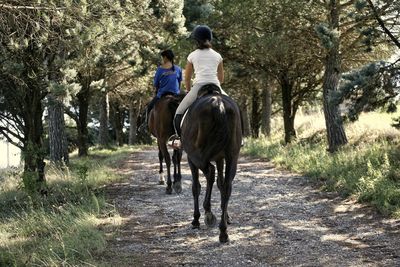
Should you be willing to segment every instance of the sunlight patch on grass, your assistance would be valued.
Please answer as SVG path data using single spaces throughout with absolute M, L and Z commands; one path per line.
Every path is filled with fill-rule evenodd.
M 93 255 L 99 255 L 105 248 L 105 240 L 106 234 L 101 229 L 107 228 L 110 235 L 122 223 L 122 219 L 118 214 L 114 206 L 107 203 L 100 188 L 104 185 L 125 179 L 128 175 L 119 173 L 117 169 L 134 151 L 138 151 L 140 147 L 126 147 L 116 150 L 92 150 L 90 156 L 83 158 L 71 157 L 71 163 L 69 167 L 59 168 L 47 163 L 46 176 L 48 187 L 48 195 L 44 197 L 27 194 L 19 189 L 20 178 L 18 173 L 0 181 L 0 199 L 4 205 L 0 206 L 0 266 L 22 266 L 26 265 L 49 266 L 76 266 L 96 264 L 96 260 Z
M 290 144 L 284 145 L 282 141 L 283 137 L 281 132 L 275 131 L 270 138 L 249 139 L 244 147 L 243 152 L 250 155 L 263 157 L 271 160 L 277 165 L 323 182 L 324 190 L 337 190 L 345 196 L 353 195 L 360 201 L 370 203 L 383 213 L 398 216 L 400 205 L 400 167 L 398 163 L 400 159 L 400 132 L 389 125 L 392 118 L 400 114 L 389 114 L 373 113 L 363 114 L 358 122 L 346 124 L 346 130 L 349 140 L 349 144 L 333 155 L 329 154 L 326 150 L 326 135 L 325 130 L 321 131 L 321 126 L 324 119 L 321 113 L 317 113 L 298 118 L 298 139 Z

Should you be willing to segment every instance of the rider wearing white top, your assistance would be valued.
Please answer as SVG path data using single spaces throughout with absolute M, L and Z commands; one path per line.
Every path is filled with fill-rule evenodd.
M 189 54 L 185 70 L 185 86 L 188 91 L 188 93 L 177 108 L 174 120 L 174 124 L 177 135 L 175 135 L 170 138 L 172 147 L 179 148 L 179 145 L 175 145 L 175 141 L 179 140 L 180 130 L 180 125 L 183 115 L 186 110 L 197 98 L 198 92 L 204 85 L 212 83 L 221 88 L 220 86 L 224 79 L 223 60 L 220 54 L 211 48 L 212 33 L 209 27 L 204 25 L 199 25 L 193 31 L 192 36 L 197 42 L 198 49 Z M 190 83 L 194 71 L 195 78 L 192 87 Z M 221 90 L 222 94 L 227 95 L 222 89 Z M 176 143 L 180 145 L 180 142 Z
M 199 91 L 204 85 L 212 83 L 216 85 L 221 88 L 220 85 L 223 81 L 224 77 L 223 68 L 223 63 L 221 55 L 217 52 L 211 48 L 205 48 L 201 49 L 197 49 L 190 54 L 187 59 L 187 64 L 185 70 L 185 82 L 186 88 L 191 88 L 176 110 L 176 121 L 179 121 L 178 127 L 180 123 L 179 115 L 183 115 L 186 110 L 196 99 Z M 192 86 L 190 86 L 191 79 L 193 72 L 194 69 L 195 78 Z M 221 92 L 226 95 L 226 93 L 221 89 Z
M 201 83 L 213 83 L 220 86 L 220 81 L 218 80 L 217 73 L 217 69 L 218 65 L 222 62 L 222 58 L 220 54 L 211 48 L 207 48 L 203 49 L 197 49 L 188 55 L 187 60 L 188 62 L 193 64 L 195 77 L 194 84 Z

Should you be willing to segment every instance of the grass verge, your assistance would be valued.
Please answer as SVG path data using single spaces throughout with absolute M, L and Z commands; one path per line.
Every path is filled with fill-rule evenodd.
M 333 155 L 326 151 L 327 146 L 326 141 L 323 118 L 322 114 L 305 115 L 298 117 L 298 139 L 289 145 L 283 145 L 281 131 L 277 130 L 270 138 L 249 139 L 242 152 L 249 155 L 267 158 L 279 166 L 323 182 L 324 190 L 337 191 L 346 196 L 354 196 L 361 202 L 366 202 L 371 204 L 384 214 L 400 218 L 400 132 L 390 126 L 391 118 L 399 115 L 397 114 L 391 115 L 379 113 L 368 113 L 361 116 L 358 122 L 346 125 L 346 130 L 349 140 L 349 144 Z
M 92 150 L 89 157 L 82 159 L 72 156 L 70 167 L 63 170 L 51 166 L 47 168 L 46 174 L 49 192 L 46 197 L 27 195 L 24 191 L 19 189 L 20 181 L 18 172 L 3 174 L 7 178 L 0 182 L 0 266 L 70 266 L 95 265 L 96 262 L 93 255 L 99 255 L 105 248 L 105 237 L 100 228 L 106 224 L 118 224 L 118 215 L 113 206 L 106 203 L 104 194 L 101 189 L 104 185 L 127 178 L 115 171 L 136 148 L 123 147 L 116 150 Z

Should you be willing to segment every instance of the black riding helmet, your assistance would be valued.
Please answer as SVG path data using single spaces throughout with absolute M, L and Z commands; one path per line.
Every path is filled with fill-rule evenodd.
M 193 38 L 198 42 L 203 42 L 207 41 L 207 40 L 211 42 L 213 37 L 211 29 L 206 25 L 199 25 L 195 27 L 192 33 L 192 38 Z

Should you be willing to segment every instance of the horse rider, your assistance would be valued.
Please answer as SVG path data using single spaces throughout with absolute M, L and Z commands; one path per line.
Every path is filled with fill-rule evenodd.
M 211 29 L 205 25 L 199 25 L 194 28 L 191 36 L 196 42 L 197 49 L 190 53 L 187 59 L 187 63 L 185 69 L 185 87 L 188 93 L 177 108 L 174 119 L 174 125 L 176 134 L 170 137 L 168 144 L 175 149 L 180 149 L 181 144 L 180 139 L 181 132 L 180 129 L 182 118 L 187 108 L 196 100 L 199 91 L 205 84 L 216 84 L 221 90 L 221 94 L 228 95 L 222 90 L 221 85 L 224 80 L 223 60 L 221 55 L 213 49 L 211 44 L 213 37 Z M 191 80 L 194 72 L 195 78 L 191 87 Z
M 154 76 L 153 87 L 154 85 L 156 95 L 154 97 L 147 106 L 146 113 L 146 121 L 145 119 L 146 126 L 148 120 L 149 114 L 151 110 L 155 105 L 158 100 L 164 95 L 169 94 L 178 95 L 180 92 L 182 77 L 182 71 L 180 67 L 174 64 L 174 55 L 173 51 L 168 49 L 161 52 L 162 61 L 161 65 L 158 66 Z

